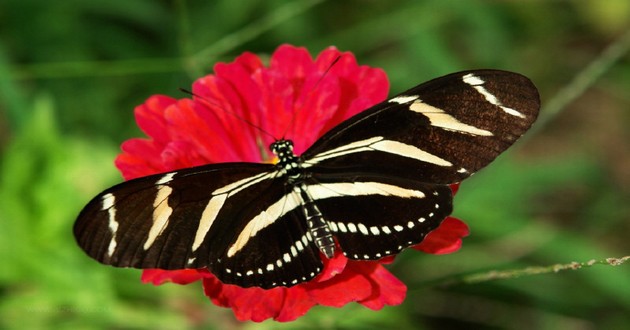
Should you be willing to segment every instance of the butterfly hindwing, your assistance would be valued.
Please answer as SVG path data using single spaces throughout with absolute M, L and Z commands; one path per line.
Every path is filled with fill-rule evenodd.
M 343 253 L 350 259 L 363 260 L 374 260 L 398 253 L 405 248 L 419 243 L 433 230 L 439 226 L 443 219 L 452 212 L 452 192 L 448 186 L 427 184 L 411 180 L 360 175 L 348 175 L 344 177 L 312 178 L 318 182 L 308 187 L 312 195 L 325 218 Z M 361 190 L 364 194 L 359 198 L 355 197 L 355 190 Z
M 244 287 L 256 286 L 264 288 L 270 288 L 278 286 L 290 286 L 310 280 L 320 273 L 323 267 L 322 261 L 319 252 L 313 243 L 300 209 L 296 208 L 275 219 L 272 224 L 258 231 L 255 235 L 250 237 L 244 246 L 233 255 L 227 253 L 223 255 L 220 262 L 213 265 L 211 270 L 223 283 L 234 284 Z

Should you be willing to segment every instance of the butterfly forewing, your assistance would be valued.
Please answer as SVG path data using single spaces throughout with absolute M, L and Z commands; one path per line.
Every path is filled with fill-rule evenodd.
M 303 155 L 307 166 L 312 166 L 314 171 L 325 171 L 350 168 L 354 171 L 419 179 L 425 182 L 442 184 L 459 182 L 485 166 L 516 141 L 531 125 L 537 117 L 539 102 L 538 91 L 526 77 L 514 73 L 494 70 L 479 70 L 456 73 L 424 83 L 356 115 L 342 123 L 324 135 L 310 148 Z
M 103 263 L 121 267 L 173 269 L 207 268 L 224 283 L 265 288 L 294 285 L 314 278 L 323 268 L 322 258 L 331 257 L 337 245 L 349 259 L 372 260 L 398 253 L 401 249 L 420 243 L 452 211 L 452 194 L 447 184 L 458 182 L 484 167 L 517 140 L 532 124 L 538 113 L 539 95 L 528 79 L 518 74 L 493 70 L 479 70 L 453 74 L 422 84 L 362 112 L 338 125 L 319 139 L 299 158 L 293 155 L 291 141 L 279 140 L 271 150 L 279 153 L 279 164 L 227 163 L 202 166 L 131 180 L 108 189 L 92 200 L 81 212 L 74 226 L 75 238 L 87 254 Z
M 124 267 L 175 269 L 185 268 L 191 258 L 195 258 L 195 265 L 202 267 L 208 266 L 212 260 L 209 255 L 197 259 L 193 246 L 209 238 L 204 228 L 211 222 L 218 227 L 231 227 L 221 234 L 223 238 L 243 226 L 242 221 L 235 221 L 230 224 L 226 224 L 236 207 L 246 209 L 253 191 L 253 195 L 257 196 L 268 187 L 273 186 L 272 165 L 235 163 L 227 163 L 199 167 L 145 177 L 124 182 L 105 191 L 91 201 L 80 214 L 74 227 L 74 233 L 80 246 L 92 257 L 104 263 Z M 232 190 L 220 191 L 236 182 L 242 182 L 237 193 Z M 215 217 L 210 206 L 205 217 L 204 212 L 214 197 Z M 221 203 L 222 198 L 231 196 L 231 201 Z M 216 255 L 221 251 L 212 251 Z

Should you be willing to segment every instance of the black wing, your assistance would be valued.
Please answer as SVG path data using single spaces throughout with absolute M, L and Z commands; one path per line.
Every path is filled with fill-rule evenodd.
M 488 164 L 517 140 L 535 121 L 540 105 L 538 91 L 529 79 L 516 73 L 494 70 L 476 70 L 452 74 L 426 82 L 356 115 L 337 126 L 322 137 L 301 156 L 309 170 L 316 173 L 346 171 L 350 173 L 358 173 L 407 178 L 429 183 L 449 184 L 461 181 Z
M 108 189 L 93 199 L 80 213 L 74 227 L 74 234 L 78 243 L 87 254 L 102 263 L 122 267 L 172 269 L 207 268 L 223 282 L 247 287 L 251 286 L 270 287 L 281 285 L 288 286 L 311 279 L 321 271 L 322 263 L 317 249 L 313 244 L 299 209 L 273 165 L 263 164 L 227 163 L 204 166 L 130 180 Z

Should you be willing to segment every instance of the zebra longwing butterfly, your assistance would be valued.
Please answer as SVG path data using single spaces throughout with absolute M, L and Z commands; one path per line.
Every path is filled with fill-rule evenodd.
M 463 180 L 485 166 L 517 140 L 535 122 L 540 104 L 538 92 L 529 79 L 518 74 L 495 70 L 477 70 L 451 74 L 422 84 L 353 116 L 327 132 L 300 156 L 293 154 L 291 140 L 279 139 L 269 147 L 279 160 L 278 164 L 238 163 L 212 164 L 134 179 L 117 185 L 96 196 L 80 213 L 74 227 L 74 234 L 80 246 L 91 257 L 105 264 L 123 267 L 172 269 L 207 268 L 224 283 L 265 288 L 294 285 L 314 278 L 322 269 L 322 258 L 331 258 L 338 249 L 351 260 L 373 260 L 397 253 L 408 247 L 419 243 L 452 212 L 452 194 L 448 185 Z

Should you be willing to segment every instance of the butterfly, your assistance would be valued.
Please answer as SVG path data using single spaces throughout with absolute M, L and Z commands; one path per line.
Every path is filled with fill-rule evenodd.
M 452 212 L 452 193 L 449 185 L 464 180 L 487 165 L 525 133 L 536 119 L 540 105 L 538 91 L 529 79 L 519 74 L 496 70 L 475 70 L 450 74 L 419 85 L 357 114 L 328 131 L 301 155 L 294 154 L 292 140 L 278 139 L 269 146 L 278 159 L 278 164 L 241 163 L 217 163 L 132 179 L 109 188 L 91 200 L 80 213 L 74 226 L 74 234 L 79 245 L 88 255 L 102 263 L 120 267 L 175 269 L 206 268 L 224 283 L 247 287 L 288 287 L 311 280 L 323 270 L 322 258 L 331 258 L 338 252 L 353 260 L 377 260 L 419 243 Z

